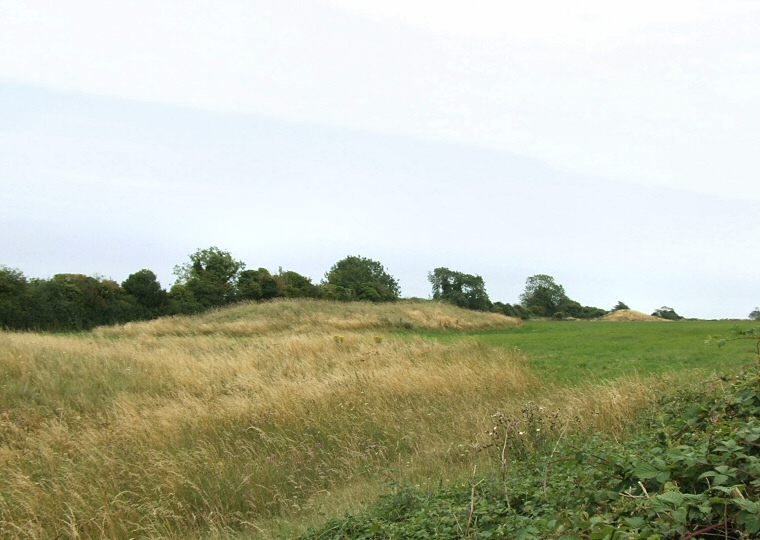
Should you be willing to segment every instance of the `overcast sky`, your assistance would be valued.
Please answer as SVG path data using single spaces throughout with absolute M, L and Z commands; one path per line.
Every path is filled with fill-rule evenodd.
M 483 276 L 491 300 L 516 303 L 529 275 L 550 274 L 580 303 L 610 309 L 618 300 L 647 313 L 667 304 L 686 317 L 743 318 L 760 302 L 760 183 L 760 3 L 739 1 L 535 2 L 433 1 L 157 1 L 109 2 L 0 0 L 0 263 L 37 278 L 65 272 L 103 275 L 120 281 L 141 268 L 153 269 L 167 290 L 175 280 L 171 270 L 198 248 L 220 246 L 251 268 L 294 270 L 319 282 L 332 264 L 350 254 L 377 259 L 399 280 L 403 296 L 429 297 L 428 272 L 439 266 Z

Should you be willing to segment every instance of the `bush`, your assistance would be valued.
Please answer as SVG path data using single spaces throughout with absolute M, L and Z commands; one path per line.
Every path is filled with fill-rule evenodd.
M 375 302 L 384 301 L 394 301 L 398 299 L 400 291 L 397 281 L 385 271 L 383 265 L 376 261 L 358 256 L 349 256 L 334 264 L 325 276 L 326 280 L 324 283 L 338 288 L 333 290 L 323 288 L 323 294 L 332 295 L 339 291 L 338 297 L 349 297 L 348 299 L 354 299 L 367 300 Z
M 666 306 L 664 306 L 652 312 L 652 316 L 668 320 L 680 320 L 684 318 L 677 314 L 674 309 Z
M 484 279 L 480 276 L 467 274 L 440 267 L 429 273 L 428 278 L 432 286 L 432 299 L 447 301 L 463 308 L 484 311 L 488 311 L 493 307 L 485 290 Z

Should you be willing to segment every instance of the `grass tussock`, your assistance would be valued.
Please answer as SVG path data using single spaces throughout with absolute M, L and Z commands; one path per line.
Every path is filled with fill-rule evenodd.
M 167 336 L 196 336 L 220 334 L 231 337 L 264 335 L 286 331 L 290 333 L 381 331 L 404 330 L 422 331 L 455 330 L 470 331 L 508 329 L 519 325 L 521 320 L 494 313 L 487 313 L 460 309 L 450 304 L 441 302 L 404 300 L 393 303 L 373 304 L 362 302 L 343 303 L 315 300 L 278 300 L 264 303 L 245 303 L 191 317 L 169 317 L 147 322 L 134 322 L 119 326 L 96 329 L 96 333 L 105 336 L 118 337 L 140 335 Z

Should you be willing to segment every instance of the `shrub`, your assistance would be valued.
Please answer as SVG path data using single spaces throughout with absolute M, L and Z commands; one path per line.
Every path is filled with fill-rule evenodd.
M 668 320 L 680 320 L 684 318 L 677 314 L 674 309 L 666 306 L 664 306 L 652 312 L 652 316 Z
M 400 290 L 397 281 L 385 271 L 383 265 L 376 261 L 358 256 L 349 256 L 334 264 L 325 276 L 325 284 L 341 288 L 337 290 L 328 290 L 323 292 L 332 295 L 337 292 L 339 297 L 347 296 L 351 299 L 357 299 L 375 301 L 394 301 L 399 298 Z

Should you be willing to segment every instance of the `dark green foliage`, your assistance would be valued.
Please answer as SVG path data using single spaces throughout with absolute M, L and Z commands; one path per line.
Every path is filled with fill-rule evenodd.
M 168 294 L 168 312 L 173 315 L 187 315 L 199 312 L 203 310 L 204 306 L 197 301 L 193 292 L 185 284 L 175 283 L 171 288 Z
M 520 298 L 522 306 L 533 314 L 540 316 L 550 316 L 561 310 L 561 306 L 569 300 L 563 287 L 555 282 L 554 278 L 550 276 L 541 274 L 529 277 L 526 281 L 525 289 Z
M 722 395 L 708 390 L 688 392 L 664 399 L 651 419 L 642 418 L 639 431 L 623 441 L 597 433 L 563 437 L 565 428 L 533 430 L 528 418 L 535 418 L 535 406 L 519 419 L 505 419 L 494 433 L 505 431 L 504 442 L 483 447 L 484 452 L 492 452 L 502 471 L 463 486 L 440 485 L 437 489 L 397 486 L 363 514 L 331 520 L 318 530 L 307 532 L 304 539 L 404 539 L 408 538 L 539 539 L 543 538 L 613 540 L 665 538 L 729 538 L 739 540 L 759 537 L 760 528 L 760 371 L 756 365 L 734 380 L 730 389 Z M 500 461 L 505 448 L 510 461 Z
M 237 298 L 241 300 L 265 300 L 279 297 L 284 295 L 280 282 L 274 277 L 270 273 L 266 268 L 260 268 L 257 270 L 245 270 L 240 273 L 237 284 Z
M 56 331 L 89 329 L 99 325 L 112 324 L 129 320 L 131 313 L 130 304 L 124 297 L 124 293 L 120 286 L 112 280 L 78 274 L 57 274 L 48 280 L 33 279 L 29 285 L 29 300 L 26 327 L 31 329 Z
M 494 302 L 492 307 L 492 311 L 498 312 L 510 317 L 514 317 L 524 319 L 528 319 L 530 316 L 530 314 L 522 305 L 518 304 L 513 305 L 508 303 Z
M 351 289 L 348 289 L 341 286 L 335 285 L 328 283 L 322 283 L 319 287 L 319 296 L 321 299 L 333 301 L 351 301 L 356 300 L 355 290 Z
M 542 274 L 532 276 L 527 279 L 525 289 L 520 298 L 522 307 L 533 317 L 554 317 L 558 313 L 562 313 L 564 317 L 580 319 L 594 319 L 605 315 L 607 311 L 597 307 L 584 306 L 568 297 L 563 287 L 555 282 L 554 277 Z
M 679 316 L 671 307 L 664 306 L 652 312 L 652 316 L 658 317 L 663 319 L 672 320 L 680 320 L 684 317 Z
M 491 310 L 492 304 L 485 290 L 484 281 L 481 276 L 467 274 L 440 267 L 429 273 L 428 278 L 432 286 L 432 299 L 447 301 L 460 307 L 474 310 L 487 311 Z
M 380 301 L 394 301 L 399 298 L 400 291 L 397 281 L 385 271 L 384 267 L 379 262 L 359 256 L 349 256 L 335 264 L 325 275 L 326 280 L 322 288 L 323 297 L 333 299 Z M 336 288 L 325 288 L 324 285 L 329 285 Z
M 0 327 L 17 330 L 64 331 L 91 329 L 96 326 L 126 322 L 130 320 L 150 318 L 164 314 L 167 306 L 167 294 L 160 287 L 151 271 L 143 270 L 131 275 L 122 286 L 112 280 L 98 276 L 88 276 L 81 274 L 57 274 L 49 279 L 34 279 L 27 281 L 20 271 L 0 267 Z
M 168 294 L 161 286 L 157 279 L 155 273 L 147 269 L 143 269 L 132 274 L 122 283 L 121 287 L 126 294 L 134 299 L 135 303 L 135 313 L 129 318 L 136 319 L 147 319 L 157 317 L 165 313 L 168 302 Z
M 263 294 L 262 286 L 260 282 L 260 276 L 259 271 L 253 270 L 242 270 L 239 275 L 237 285 L 237 297 L 241 300 L 252 300 L 254 301 L 262 299 Z
M 756 307 L 749 315 L 748 318 L 751 320 L 759 321 L 760 319 L 760 308 Z
M 628 310 L 630 309 L 624 302 L 620 301 L 618 301 L 618 303 L 613 307 L 612 311 L 624 310 Z
M 319 290 L 317 286 L 312 283 L 310 279 L 294 271 L 280 271 L 276 278 L 280 284 L 280 287 L 284 296 L 290 298 L 316 298 L 319 294 Z
M 245 266 L 243 262 L 233 259 L 229 252 L 221 250 L 215 246 L 205 249 L 200 249 L 189 255 L 190 262 L 175 267 L 174 273 L 177 277 L 177 284 L 183 285 L 192 295 L 193 303 L 200 305 L 203 309 L 223 305 L 235 299 L 238 274 Z
M 569 317 L 580 319 L 591 319 L 601 317 L 607 314 L 607 311 L 599 308 L 588 306 L 583 306 L 579 303 L 568 299 L 567 301 L 563 302 L 560 306 L 566 315 Z
M 29 284 L 21 271 L 4 266 L 0 266 L 0 328 L 12 329 L 19 328 L 25 328 L 27 325 L 27 316 L 29 296 Z

